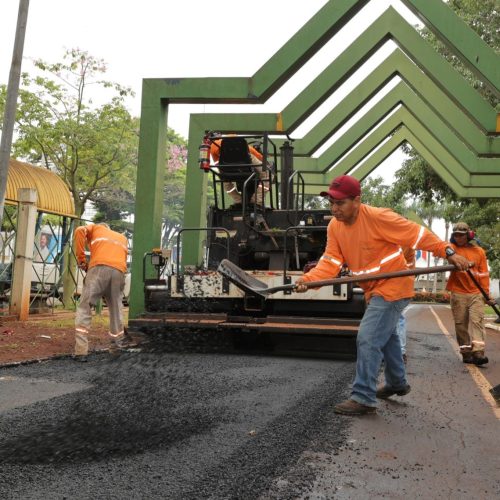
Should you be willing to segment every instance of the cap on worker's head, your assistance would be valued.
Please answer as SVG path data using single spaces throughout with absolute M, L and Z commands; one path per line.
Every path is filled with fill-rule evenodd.
M 458 222 L 453 226 L 452 233 L 456 233 L 467 234 L 470 230 L 470 229 L 467 223 L 463 222 Z
M 361 189 L 359 181 L 353 177 L 348 175 L 344 175 L 334 178 L 327 191 L 320 192 L 320 196 L 327 196 L 334 199 L 342 199 L 359 196 L 361 195 Z

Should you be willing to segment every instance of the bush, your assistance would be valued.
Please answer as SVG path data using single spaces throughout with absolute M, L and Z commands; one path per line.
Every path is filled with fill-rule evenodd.
M 450 297 L 449 292 L 445 291 L 441 291 L 434 294 L 430 292 L 424 291 L 417 291 L 413 299 L 414 302 L 438 303 L 449 303 Z

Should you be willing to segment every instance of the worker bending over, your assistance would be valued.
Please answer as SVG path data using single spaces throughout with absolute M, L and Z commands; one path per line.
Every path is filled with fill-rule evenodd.
M 124 337 L 122 302 L 125 280 L 126 264 L 128 251 L 127 240 L 125 236 L 110 229 L 108 225 L 103 223 L 78 227 L 75 232 L 75 245 L 78 267 L 87 272 L 75 319 L 75 359 L 85 361 L 88 354 L 88 334 L 91 324 L 91 307 L 96 305 L 101 297 L 105 298 L 109 311 L 109 334 L 112 341 L 112 350 L 117 350 L 122 344 Z M 85 253 L 85 246 L 90 250 L 90 260 L 88 263 Z

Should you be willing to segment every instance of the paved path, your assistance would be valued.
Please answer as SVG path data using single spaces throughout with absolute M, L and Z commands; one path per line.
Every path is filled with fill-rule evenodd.
M 499 410 L 486 391 L 497 380 L 500 355 L 497 332 L 491 333 L 488 343 L 489 366 L 482 368 L 464 366 L 457 357 L 449 308 L 442 306 L 413 306 L 409 311 L 409 375 L 412 391 L 407 397 L 382 402 L 377 416 L 352 418 L 334 415 L 332 405 L 348 396 L 355 363 L 345 361 L 218 354 L 174 354 L 162 352 L 128 354 L 113 360 L 106 354 L 96 355 L 85 365 L 66 359 L 0 370 L 0 499 L 134 499 L 139 498 L 206 499 L 314 499 L 421 498 L 425 499 L 500 498 L 498 477 L 500 440 Z
M 415 306 L 407 312 L 409 327 L 409 351 L 408 374 L 412 390 L 410 394 L 401 398 L 396 396 L 381 403 L 378 415 L 374 417 L 354 418 L 344 445 L 332 454 L 324 456 L 302 456 L 305 463 L 317 471 L 316 483 L 301 497 L 311 499 L 358 499 L 377 498 L 468 499 L 472 498 L 489 499 L 500 498 L 500 409 L 488 392 L 490 385 L 499 383 L 500 349 L 498 333 L 490 333 L 488 344 L 489 365 L 483 368 L 463 364 L 457 353 L 456 342 L 447 334 L 454 331 L 449 308 L 445 306 Z

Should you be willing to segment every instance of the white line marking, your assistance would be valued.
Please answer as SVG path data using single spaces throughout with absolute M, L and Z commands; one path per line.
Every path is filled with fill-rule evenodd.
M 474 382 L 475 382 L 484 398 L 491 408 L 496 418 L 500 420 L 500 409 L 492 395 L 490 394 L 489 390 L 491 386 L 489 382 L 481 372 L 479 368 L 473 365 L 467 364 L 465 366 L 468 370 Z M 439 327 L 453 348 L 453 351 L 457 357 L 461 360 L 461 356 L 456 347 L 456 343 L 454 338 L 446 328 L 432 306 L 429 307 L 437 322 Z

